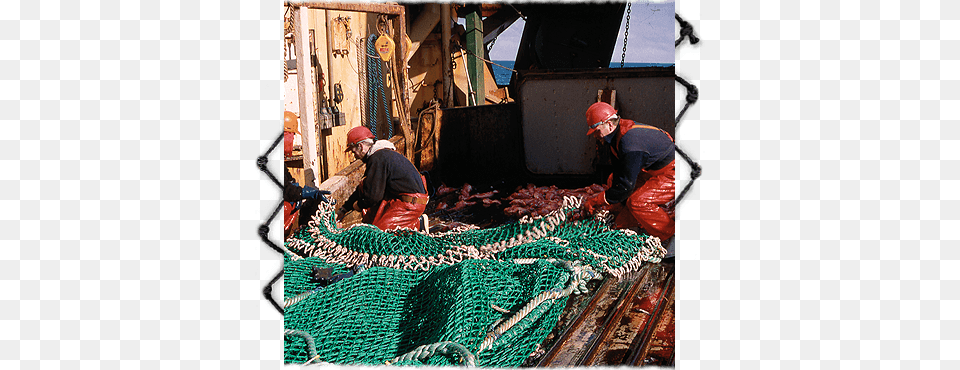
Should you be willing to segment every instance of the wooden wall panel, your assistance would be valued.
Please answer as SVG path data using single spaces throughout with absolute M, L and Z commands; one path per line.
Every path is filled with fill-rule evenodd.
M 357 58 L 366 54 L 366 40 L 369 35 L 378 33 L 377 28 L 378 14 L 361 12 L 317 9 L 307 9 L 308 28 L 313 30 L 315 52 L 319 69 L 323 74 L 323 86 L 318 97 L 318 105 L 325 104 L 333 92 L 333 86 L 338 83 L 342 89 L 343 99 L 337 106 L 344 115 L 344 125 L 321 130 L 318 134 L 317 154 L 318 162 L 318 180 L 321 182 L 346 168 L 354 161 L 352 154 L 344 152 L 346 137 L 349 130 L 362 124 L 363 115 L 361 103 L 361 94 L 365 94 L 361 87 L 361 78 L 366 75 Z M 389 70 L 390 63 L 386 63 L 383 68 L 385 89 L 389 100 L 392 122 L 379 122 L 377 134 L 385 133 L 390 125 L 394 135 L 400 135 L 401 129 L 391 126 L 400 114 L 398 107 L 399 102 L 393 90 L 392 75 L 393 71 Z M 345 41 L 349 51 L 346 55 L 333 55 L 328 47 L 328 26 L 337 40 L 332 40 L 334 44 L 341 45 Z M 338 38 L 346 36 L 345 32 L 336 31 L 337 22 L 327 22 L 328 16 L 329 11 L 329 18 L 348 17 L 350 33 L 348 41 Z M 297 99 L 298 89 L 286 93 L 294 95 L 293 99 Z M 291 79 L 296 79 L 298 75 L 291 74 Z M 388 36 L 396 36 L 388 31 Z M 364 42 L 358 45 L 358 39 Z

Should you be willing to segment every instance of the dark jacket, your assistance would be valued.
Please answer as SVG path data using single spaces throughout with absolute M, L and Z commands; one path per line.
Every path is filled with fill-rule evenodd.
M 613 155 L 614 170 L 611 187 L 605 193 L 605 197 L 608 203 L 612 204 L 619 203 L 628 198 L 635 188 L 638 176 L 642 170 L 659 170 L 674 160 L 675 152 L 675 145 L 671 136 L 661 129 L 629 120 L 621 119 L 619 129 L 613 133 L 614 137 L 609 146 Z
M 405 157 L 393 149 L 383 148 L 376 151 L 362 159 L 366 163 L 365 177 L 361 186 L 362 194 L 358 200 L 360 208 L 370 208 L 377 205 L 382 199 L 396 199 L 402 194 L 417 193 L 426 194 L 421 175 L 415 166 Z

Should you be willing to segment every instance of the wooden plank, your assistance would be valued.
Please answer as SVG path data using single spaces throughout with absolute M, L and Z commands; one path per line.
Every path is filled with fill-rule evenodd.
M 317 102 L 313 115 L 319 123 L 322 118 L 320 115 L 320 108 L 325 106 L 322 86 L 324 86 L 323 69 L 319 60 L 318 49 L 316 46 L 316 37 L 317 33 L 315 29 L 310 29 L 309 46 L 311 53 L 311 64 L 313 67 L 313 75 L 316 76 L 316 84 L 317 88 L 315 98 Z M 319 127 L 316 131 L 319 146 L 317 150 L 318 155 L 319 179 L 320 183 L 330 177 L 329 162 L 329 153 L 327 152 L 326 137 L 323 133 L 323 129 Z M 316 19 L 311 19 L 313 24 L 317 25 Z M 314 18 L 315 14 L 311 14 L 311 18 Z
M 397 17 L 393 19 L 395 33 L 394 37 L 396 45 L 394 63 L 391 64 L 395 67 L 393 76 L 396 87 L 397 100 L 400 107 L 398 115 L 401 130 L 404 137 L 405 156 L 413 162 L 414 156 L 415 137 L 412 131 L 409 112 L 410 108 L 410 93 L 407 84 L 408 78 L 407 63 L 406 22 L 406 18 L 405 7 L 400 6 L 400 11 Z
M 442 60 L 443 102 L 443 108 L 449 108 L 454 106 L 452 61 L 451 56 L 450 44 L 451 40 L 451 6 L 448 2 L 441 5 L 441 38 L 440 42 L 442 50 Z
M 339 83 L 343 94 L 343 101 L 336 105 L 340 111 L 344 113 L 345 122 L 342 126 L 332 128 L 323 132 L 326 142 L 328 161 L 331 174 L 335 174 L 347 167 L 353 160 L 352 154 L 344 153 L 346 142 L 346 135 L 349 130 L 359 125 L 362 119 L 362 109 L 359 96 L 364 93 L 360 90 L 360 76 L 357 68 L 362 65 L 358 57 L 365 58 L 365 50 L 359 49 L 356 40 L 363 39 L 363 30 L 367 30 L 367 20 L 377 16 L 359 12 L 332 13 L 333 20 L 339 17 L 349 17 L 349 27 L 352 33 L 352 38 L 346 39 L 349 52 L 345 55 L 329 55 L 332 53 L 326 53 L 326 57 L 330 60 L 330 70 L 328 78 L 328 85 L 332 88 Z M 337 37 L 345 37 L 345 34 L 338 34 L 335 29 L 334 36 L 334 45 L 338 42 Z M 332 27 L 337 27 L 335 21 Z
M 332 53 L 334 48 L 333 33 L 333 14 L 331 10 L 324 10 L 325 23 L 324 24 L 326 43 L 327 46 L 325 55 L 327 67 L 326 72 L 326 80 L 327 96 L 331 98 L 334 96 L 334 90 L 333 85 L 336 77 L 340 77 L 334 73 Z
M 293 10 L 295 50 L 297 62 L 298 95 L 299 103 L 300 131 L 303 137 L 304 185 L 316 187 L 318 183 L 318 142 L 316 120 L 314 115 L 315 101 L 313 92 L 316 88 L 314 83 L 315 79 L 310 64 L 310 48 L 307 38 L 309 34 L 308 8 L 298 7 Z
M 383 14 L 396 15 L 402 14 L 404 10 L 404 6 L 395 4 L 375 3 L 344 3 L 317 1 L 285 1 L 285 5 L 292 5 L 314 9 L 323 9 L 345 11 L 352 11 Z

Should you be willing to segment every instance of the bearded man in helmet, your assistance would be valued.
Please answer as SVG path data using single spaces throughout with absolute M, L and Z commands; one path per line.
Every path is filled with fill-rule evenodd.
M 586 110 L 588 130 L 587 135 L 592 135 L 602 143 L 601 148 L 609 147 L 612 153 L 614 171 L 608 181 L 609 189 L 585 200 L 583 206 L 590 214 L 602 207 L 608 208 L 616 214 L 615 227 L 620 228 L 640 227 L 648 234 L 666 240 L 674 235 L 674 219 L 673 210 L 668 209 L 667 204 L 674 199 L 675 185 L 675 145 L 672 137 L 662 129 L 620 118 L 612 106 L 604 102 L 596 102 Z
M 366 166 L 364 177 L 357 189 L 344 204 L 343 212 L 351 207 L 363 214 L 362 222 L 374 225 L 383 230 L 394 229 L 402 227 L 417 229 L 419 225 L 419 218 L 423 213 L 429 200 L 426 189 L 425 179 L 408 159 L 396 151 L 395 146 L 387 140 L 377 140 L 370 130 L 360 125 L 348 131 L 346 152 L 352 152 L 355 158 L 363 161 Z

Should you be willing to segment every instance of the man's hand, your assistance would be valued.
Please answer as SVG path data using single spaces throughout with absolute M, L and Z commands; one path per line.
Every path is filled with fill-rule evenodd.
M 604 206 L 609 205 L 605 199 L 605 192 L 602 192 L 592 197 L 585 200 L 582 205 L 581 208 L 585 210 L 587 213 L 592 214 L 599 209 Z
M 359 212 L 362 214 L 362 210 L 359 205 L 359 202 L 353 201 L 355 202 L 348 203 L 338 208 L 337 212 L 337 220 L 342 220 L 351 210 Z

